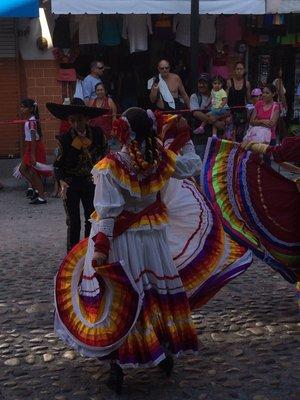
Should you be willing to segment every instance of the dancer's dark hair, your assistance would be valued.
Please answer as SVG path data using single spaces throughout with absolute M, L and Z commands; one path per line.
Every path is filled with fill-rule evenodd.
M 29 109 L 30 111 L 30 116 L 34 116 L 36 121 L 37 128 L 37 132 L 40 138 L 42 137 L 42 132 L 40 123 L 40 119 L 38 106 L 35 100 L 28 98 L 21 100 L 21 105 L 24 107 Z
M 152 120 L 148 116 L 147 112 L 140 108 L 133 107 L 125 111 L 124 115 L 127 119 L 130 125 L 131 129 L 136 135 L 135 140 L 140 144 L 145 140 L 145 148 L 144 155 L 145 159 L 148 163 L 153 164 L 155 160 L 158 160 L 158 149 L 157 142 Z

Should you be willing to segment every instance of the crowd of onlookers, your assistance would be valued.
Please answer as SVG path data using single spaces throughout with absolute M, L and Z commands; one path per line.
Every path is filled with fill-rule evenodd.
M 276 140 L 276 128 L 279 122 L 283 126 L 287 109 L 286 92 L 282 79 L 282 71 L 278 70 L 278 77 L 271 83 L 266 83 L 260 87 L 252 88 L 246 77 L 246 71 L 244 63 L 240 61 L 235 64 L 232 77 L 226 81 L 221 75 L 212 77 L 205 73 L 201 73 L 199 77 L 196 91 L 189 96 L 180 75 L 175 73 L 171 72 L 171 66 L 168 60 L 163 59 L 158 62 L 156 74 L 147 81 L 148 108 L 171 112 L 175 111 L 182 112 L 188 120 L 193 130 L 193 137 L 197 150 L 202 154 L 209 135 L 217 135 L 223 138 L 240 142 L 245 138 L 274 144 Z M 80 88 L 76 87 L 75 97 L 81 97 L 87 105 L 109 109 L 109 114 L 92 121 L 92 124 L 100 127 L 109 139 L 112 123 L 118 114 L 130 107 L 146 105 L 139 103 L 138 91 L 145 89 L 140 87 L 143 83 L 133 68 L 128 68 L 121 75 L 117 86 L 106 76 L 106 67 L 103 61 L 93 61 L 90 67 L 90 72 L 80 84 Z

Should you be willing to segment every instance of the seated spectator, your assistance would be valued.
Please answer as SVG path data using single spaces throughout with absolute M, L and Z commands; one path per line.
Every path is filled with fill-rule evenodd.
M 211 108 L 211 79 L 207 73 L 203 73 L 199 76 L 198 83 L 198 88 L 197 92 L 192 94 L 190 98 L 190 109 L 194 118 L 195 122 L 195 128 L 198 128 L 201 123 L 204 122 L 206 123 L 204 134 L 200 135 L 194 135 L 193 139 L 195 144 L 196 150 L 200 156 L 203 156 L 208 137 L 210 136 L 213 124 L 217 129 L 223 129 L 225 125 L 223 121 L 217 121 L 217 118 L 212 115 L 209 115 L 208 112 Z
M 251 91 L 251 96 L 250 100 L 252 101 L 246 105 L 247 111 L 247 116 L 248 122 L 250 119 L 256 104 L 260 99 L 261 101 L 262 92 L 260 88 L 256 88 Z
M 258 101 L 261 100 L 262 92 L 260 88 L 256 88 L 251 91 L 251 103 L 252 103 L 254 107 Z
M 215 76 L 212 81 L 211 100 L 212 105 L 210 110 L 207 115 L 215 117 L 218 120 L 223 120 L 229 116 L 229 108 L 227 104 L 227 94 L 224 88 L 225 83 L 224 79 L 220 76 Z M 199 127 L 193 132 L 196 134 L 204 134 L 206 122 L 204 120 Z M 213 125 L 213 136 L 217 136 L 217 128 Z
M 251 116 L 250 123 L 252 127 L 253 132 L 257 131 L 259 135 L 259 129 L 255 129 L 255 127 L 264 128 L 268 128 L 270 131 L 270 139 L 269 143 L 272 145 L 276 143 L 276 128 L 280 112 L 278 103 L 273 100 L 276 95 L 276 88 L 273 84 L 268 84 L 263 88 L 262 95 L 262 100 L 260 100 L 256 103 L 255 108 Z M 253 139 L 249 138 L 251 142 Z M 249 129 L 246 135 L 248 135 Z M 255 139 L 257 141 L 261 141 L 259 140 Z

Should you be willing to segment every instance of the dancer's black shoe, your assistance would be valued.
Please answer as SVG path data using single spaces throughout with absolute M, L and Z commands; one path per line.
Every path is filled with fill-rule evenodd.
M 39 196 L 39 194 L 37 190 L 34 190 L 32 196 L 30 198 L 31 202 L 32 201 L 36 200 Z
M 110 367 L 110 372 L 108 380 L 107 379 L 106 385 L 117 394 L 121 394 L 123 385 L 124 374 L 122 369 L 118 364 L 114 363 L 112 363 Z
M 164 371 L 167 377 L 170 377 L 172 373 L 174 365 L 174 363 L 173 359 L 171 355 L 167 355 L 165 359 L 161 362 L 158 365 L 161 370 Z
M 34 189 L 32 188 L 28 188 L 25 193 L 25 197 L 28 198 L 30 198 L 31 200 L 31 198 L 34 194 Z

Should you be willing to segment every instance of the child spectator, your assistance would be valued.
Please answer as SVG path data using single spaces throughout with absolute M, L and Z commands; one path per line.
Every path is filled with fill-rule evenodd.
M 215 76 L 212 81 L 212 87 L 211 94 L 212 106 L 211 111 L 207 114 L 218 118 L 226 116 L 229 112 L 229 108 L 227 104 L 227 94 L 223 87 L 225 86 L 224 79 L 220 76 Z M 204 133 L 204 129 L 207 122 L 203 122 L 198 129 L 197 128 L 193 133 L 200 134 Z M 214 125 L 212 131 L 214 137 L 217 133 L 217 129 Z

